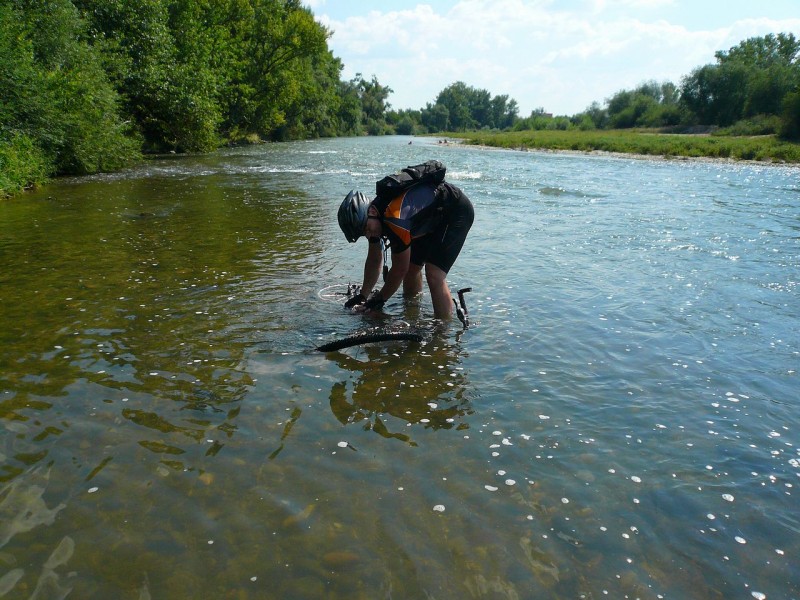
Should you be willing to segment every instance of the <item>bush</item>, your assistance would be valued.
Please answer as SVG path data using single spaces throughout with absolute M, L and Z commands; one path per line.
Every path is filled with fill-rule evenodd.
M 778 133 L 781 126 L 781 119 L 775 115 L 758 115 L 748 119 L 740 120 L 729 127 L 721 129 L 716 133 L 719 135 L 744 136 L 770 135 Z
M 587 114 L 580 115 L 580 120 L 577 126 L 579 130 L 584 131 L 591 131 L 597 128 L 595 123 L 591 117 Z
M 9 196 L 22 190 L 44 182 L 53 171 L 53 166 L 47 159 L 45 155 L 28 136 L 21 134 L 16 134 L 9 139 L 0 141 L 0 196 Z
M 407 116 L 399 121 L 396 126 L 396 133 L 400 135 L 415 135 L 415 124 L 414 120 Z
M 76 9 L 68 0 L 54 0 L 45 4 L 36 3 L 22 11 L 0 3 L 0 122 L 3 126 L 0 135 L 3 159 L 0 165 L 4 190 L 17 190 L 42 181 L 52 174 L 81 174 L 117 169 L 138 156 L 138 141 L 131 137 L 119 114 L 118 95 L 109 82 L 97 53 L 83 40 L 84 28 Z

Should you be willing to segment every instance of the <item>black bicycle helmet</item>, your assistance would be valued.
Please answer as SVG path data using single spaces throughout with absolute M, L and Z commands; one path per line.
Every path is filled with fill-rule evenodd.
M 356 242 L 359 237 L 363 235 L 364 229 L 367 219 L 369 201 L 365 195 L 361 192 L 352 190 L 347 194 L 338 211 L 338 223 L 346 238 L 351 243 Z

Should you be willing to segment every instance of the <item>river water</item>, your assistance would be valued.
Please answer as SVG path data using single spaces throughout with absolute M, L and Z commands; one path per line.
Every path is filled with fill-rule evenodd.
M 157 159 L 124 173 L 64 180 L 0 205 L 0 598 L 370 599 L 379 598 L 781 598 L 800 598 L 800 288 L 800 170 L 789 167 L 486 150 L 415 138 L 392 137 L 311 141 L 226 150 L 210 156 Z M 436 157 L 476 206 L 476 222 L 448 280 L 453 290 L 473 287 L 465 296 L 472 326 L 434 321 L 429 297 L 389 300 L 382 316 L 350 315 L 330 293 L 360 279 L 367 244 L 348 244 L 336 225 L 335 209 L 350 188 L 370 191 L 383 173 Z M 314 347 L 366 328 L 406 323 L 428 332 L 423 342 L 394 341 L 320 354 Z

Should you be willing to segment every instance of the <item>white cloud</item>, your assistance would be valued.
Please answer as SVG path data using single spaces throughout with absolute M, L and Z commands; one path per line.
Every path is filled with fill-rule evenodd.
M 675 0 L 591 0 L 590 4 L 593 6 L 593 13 L 603 12 L 611 8 L 634 9 L 634 10 L 649 9 L 656 9 L 665 7 L 675 5 Z
M 460 80 L 473 87 L 487 89 L 494 95 L 507 94 L 519 103 L 523 117 L 538 106 L 559 114 L 574 114 L 620 90 L 630 88 L 648 80 L 680 82 L 692 69 L 714 61 L 714 51 L 727 49 L 749 37 L 782 31 L 800 31 L 800 19 L 782 20 L 764 18 L 733 21 L 724 27 L 691 28 L 662 18 L 663 8 L 673 6 L 676 0 L 588 0 L 582 3 L 583 10 L 558 8 L 569 4 L 547 0 L 459 0 L 449 10 L 430 4 L 418 4 L 403 10 L 382 11 L 375 8 L 337 21 L 325 16 L 324 0 L 317 0 L 319 20 L 333 31 L 330 47 L 345 63 L 344 79 L 361 72 L 367 78 L 374 76 L 394 90 L 388 101 L 396 108 L 422 108 L 446 86 Z

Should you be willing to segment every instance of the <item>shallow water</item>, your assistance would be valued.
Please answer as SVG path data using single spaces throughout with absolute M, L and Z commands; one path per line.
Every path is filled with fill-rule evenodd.
M 800 352 L 800 174 L 796 168 L 481 150 L 397 137 L 313 141 L 224 151 L 211 156 L 155 160 L 121 174 L 66 180 L 0 205 L 0 597 L 19 598 L 793 598 L 800 597 L 798 397 Z M 351 315 L 324 293 L 360 279 L 365 244 L 348 245 L 336 226 L 335 209 L 349 188 L 369 190 L 383 173 L 431 158 L 440 158 L 476 206 L 476 224 L 449 278 L 452 290 L 472 286 L 466 297 L 472 328 L 434 322 L 428 297 L 390 301 L 382 318 Z M 429 332 L 424 342 L 390 342 L 321 355 L 314 347 L 364 328 L 404 322 Z

